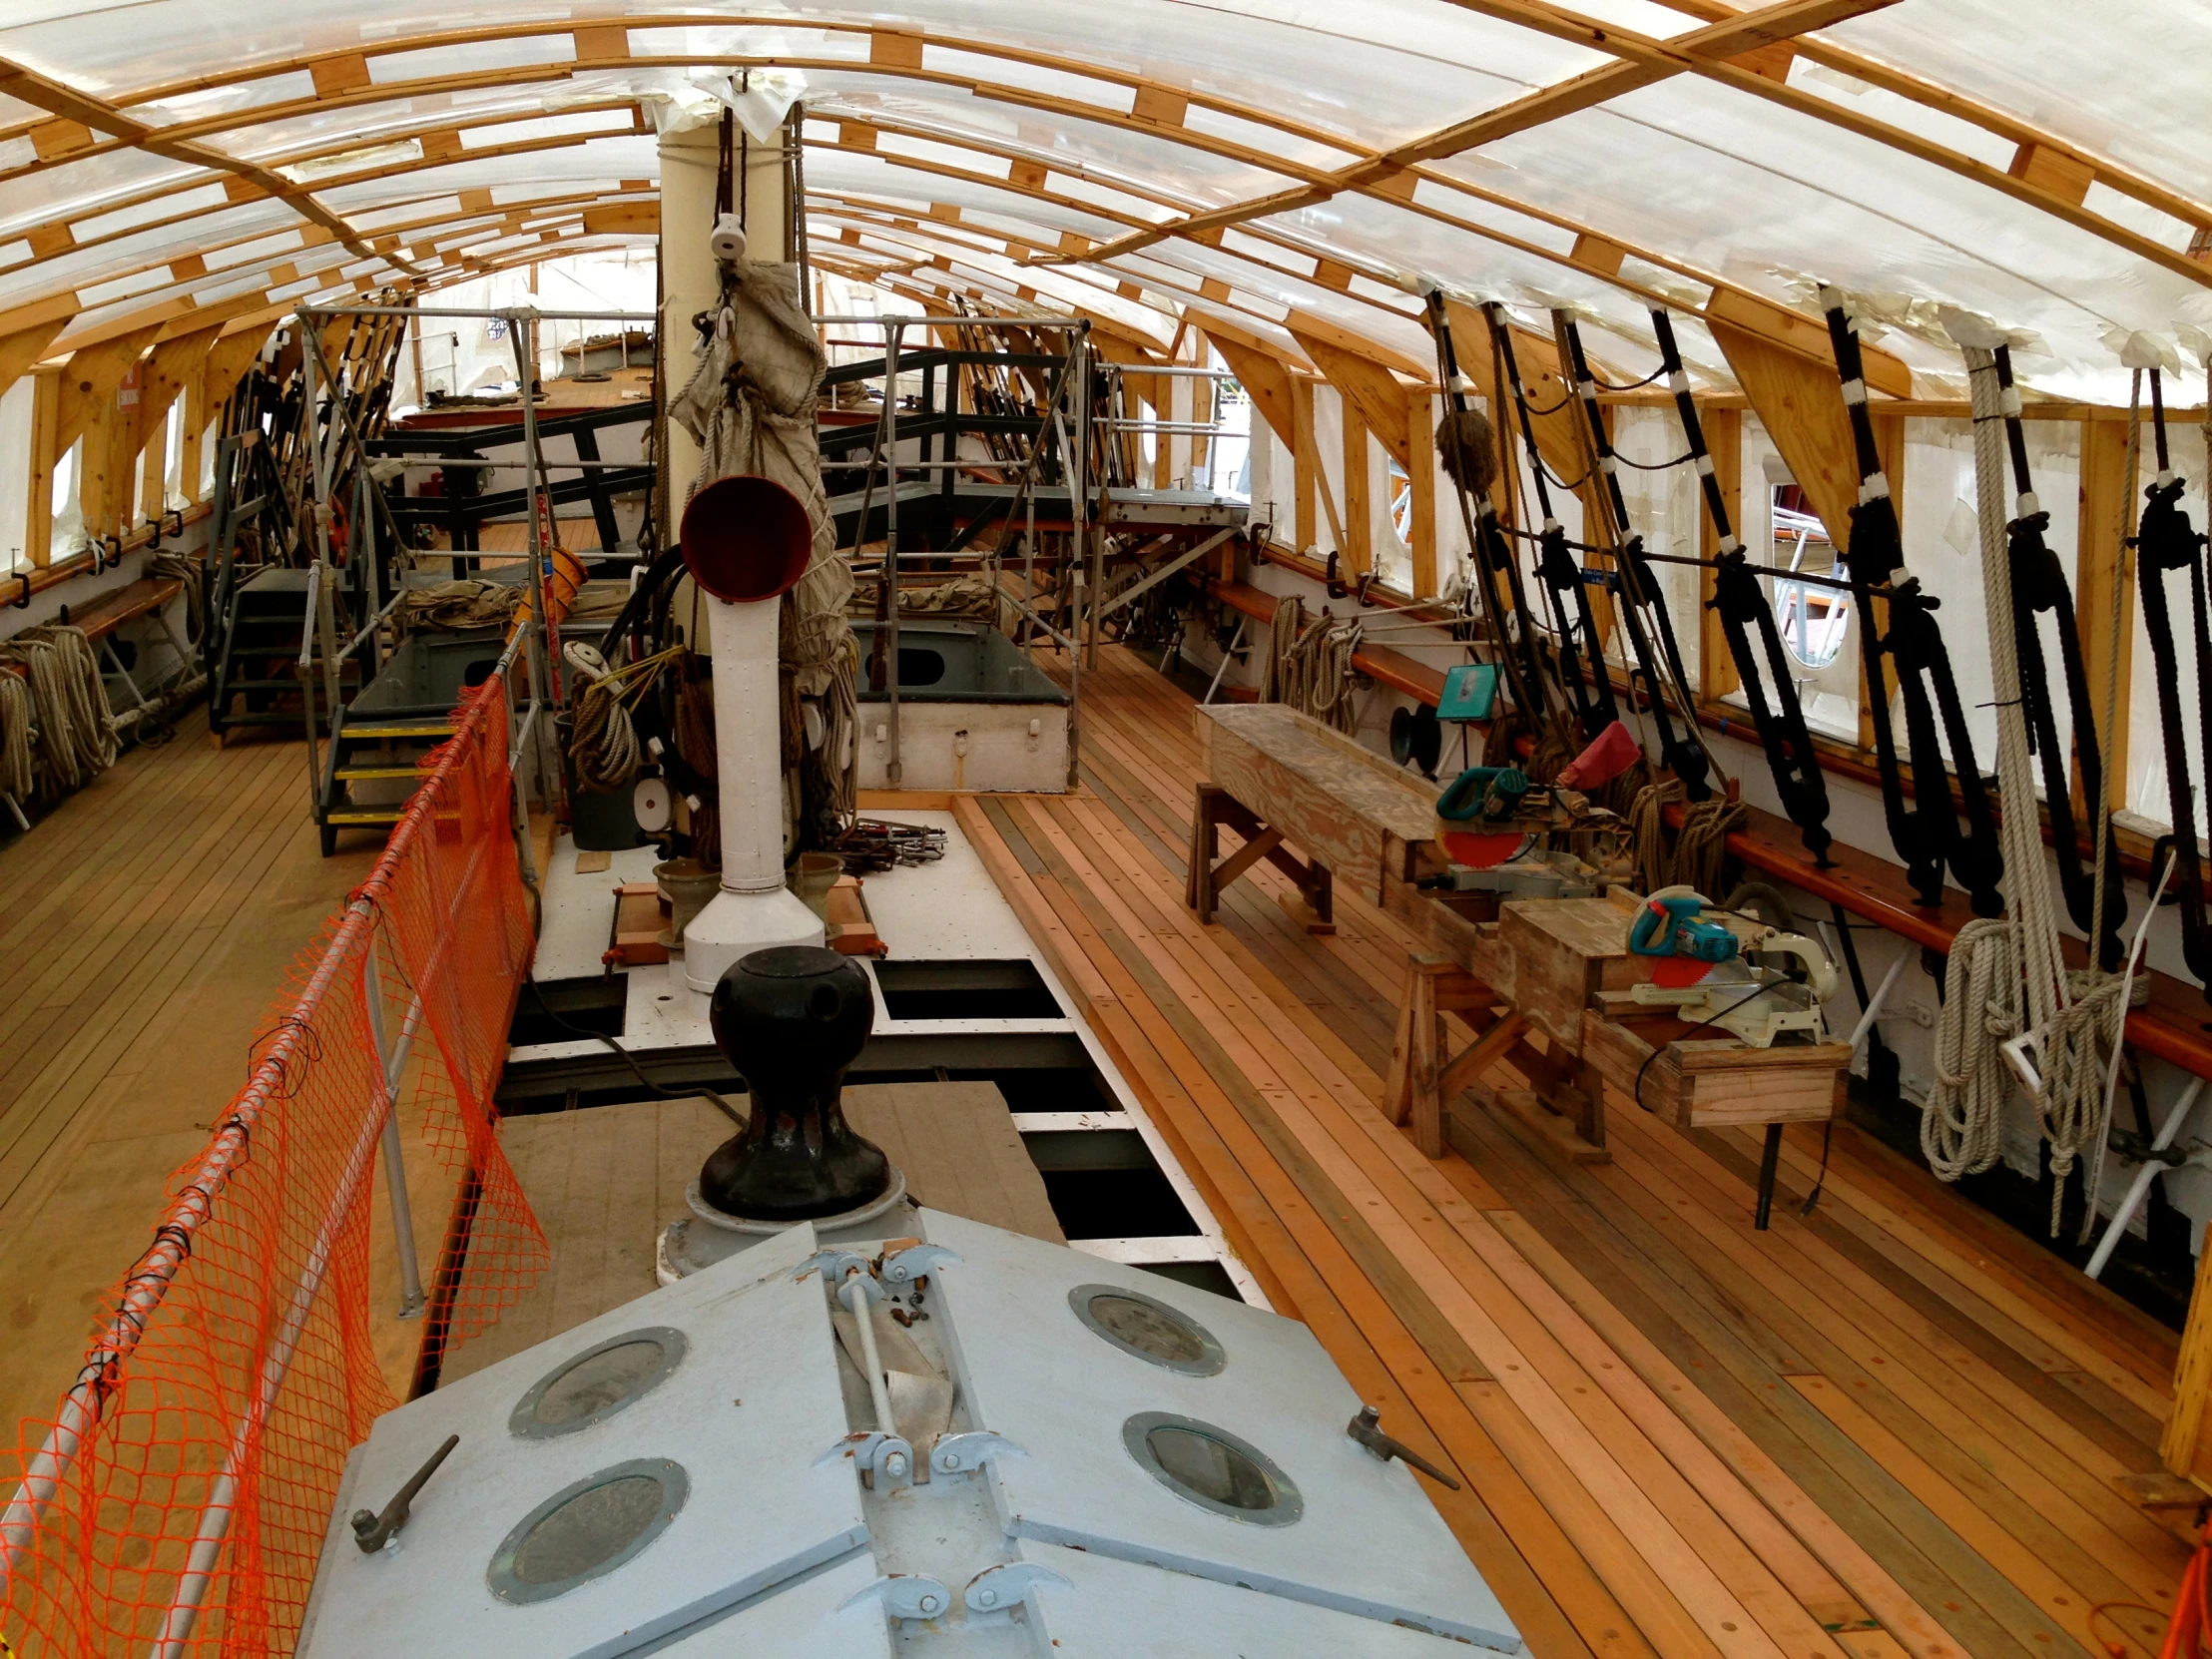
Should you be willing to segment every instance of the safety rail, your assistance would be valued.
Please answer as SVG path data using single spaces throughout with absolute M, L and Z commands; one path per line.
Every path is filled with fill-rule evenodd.
M 109 1299 L 99 1335 L 50 1422 L 28 1424 L 0 1529 L 0 1638 L 22 1656 L 104 1652 L 279 1654 L 292 1648 L 346 1453 L 395 1397 L 367 1341 L 370 1173 L 383 1150 L 405 1316 L 421 1308 L 398 1126 L 414 1120 L 437 1158 L 478 1191 L 465 1276 L 429 1310 L 422 1346 L 436 1352 L 486 1326 L 545 1264 L 545 1242 L 496 1141 L 491 1102 L 511 1012 L 531 955 L 531 925 L 510 810 L 507 689 L 495 675 L 471 697 L 368 878 L 299 959 L 295 992 L 281 1003 L 257 1047 L 248 1081 L 197 1156 L 179 1171 L 149 1248 Z

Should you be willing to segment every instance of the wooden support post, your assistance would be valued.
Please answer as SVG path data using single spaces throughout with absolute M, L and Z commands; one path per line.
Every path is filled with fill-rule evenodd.
M 1742 495 L 1742 416 L 1736 409 L 1701 410 L 1701 421 L 1712 459 L 1714 475 L 1733 530 L 1741 538 L 1745 523 Z M 1700 571 L 1700 621 L 1699 696 L 1702 702 L 1713 703 L 1739 688 L 1740 683 L 1718 611 L 1710 607 L 1715 591 L 1715 572 L 1709 568 Z M 1717 530 L 1708 514 L 1701 516 L 1700 557 L 1710 560 L 1717 558 L 1720 550 Z
M 2160 1445 L 2161 1460 L 2169 1473 L 2190 1475 L 2196 1467 L 2208 1392 L 2212 1392 L 2212 1227 L 2207 1228 L 2198 1259 L 2195 1281 L 2173 1379 L 2174 1400 L 2163 1430 Z
M 1284 831 L 1266 825 L 1220 786 L 1202 783 L 1196 788 L 1185 899 L 1202 923 L 1211 923 L 1220 891 L 1263 859 L 1292 878 L 1307 909 L 1291 912 L 1313 932 L 1334 932 L 1332 872 L 1318 862 L 1298 857 L 1284 845 Z M 1217 863 L 1219 826 L 1225 825 L 1238 831 L 1246 843 L 1228 858 Z
M 46 568 L 51 562 L 54 480 L 61 456 L 57 451 L 62 368 L 54 367 L 35 372 L 28 488 L 23 547 L 24 556 L 33 567 Z
M 2082 423 L 2077 574 L 2075 604 L 2087 687 L 2100 746 L 2107 805 L 2114 809 L 2125 806 L 2135 590 L 2135 559 L 2122 540 L 2122 519 L 2133 504 L 2135 481 L 2126 477 L 2126 421 L 2090 418 Z M 2112 631 L 2115 614 L 2119 623 L 2117 663 L 2119 693 L 2112 731 L 2104 730 L 2107 680 L 2113 668 Z M 2078 819 L 2087 820 L 2083 784 L 2076 765 L 2071 787 Z
M 1409 537 L 1412 598 L 1429 598 L 1440 591 L 1437 563 L 1436 472 L 1433 420 L 1430 395 L 1417 389 L 1407 396 L 1408 459 L 1406 463 L 1410 503 Z
M 1291 379 L 1294 426 L 1292 444 L 1294 468 L 1293 523 L 1297 552 L 1304 552 L 1318 546 L 1317 505 L 1316 485 L 1319 462 L 1314 433 L 1314 380 L 1300 375 Z
M 1344 518 L 1341 568 L 1348 580 L 1373 569 L 1371 469 L 1368 423 L 1350 398 L 1340 396 L 1343 438 L 1344 476 Z

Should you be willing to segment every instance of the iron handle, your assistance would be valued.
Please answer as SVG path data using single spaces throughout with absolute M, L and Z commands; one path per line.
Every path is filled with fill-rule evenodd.
M 458 1434 L 449 1436 L 394 1496 L 380 1514 L 364 1508 L 355 1511 L 350 1520 L 358 1545 L 363 1552 L 372 1554 L 380 1550 L 407 1522 L 411 1501 L 458 1443 Z
M 1387 1461 L 1394 1457 L 1425 1474 L 1451 1490 L 1461 1490 L 1461 1481 L 1379 1428 L 1379 1408 L 1365 1404 L 1348 1425 L 1347 1435 L 1380 1460 Z

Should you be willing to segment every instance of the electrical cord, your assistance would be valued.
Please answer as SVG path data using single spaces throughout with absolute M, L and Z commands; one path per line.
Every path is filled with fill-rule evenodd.
M 1717 1024 L 1719 1020 L 1786 981 L 1776 980 L 1762 983 L 1715 1014 L 1700 1022 L 1670 1041 L 1681 1041 Z M 1647 1071 L 1663 1050 L 1661 1046 L 1654 1046 L 1638 1069 L 1631 1091 L 1631 1099 L 1641 1108 L 1646 1109 L 1640 1097 L 1641 1086 Z
M 653 1081 L 638 1063 L 634 1055 L 608 1035 L 579 1026 L 555 1012 L 545 1000 L 542 990 L 535 980 L 525 979 L 524 984 L 537 1003 L 540 1012 L 558 1028 L 578 1038 L 601 1042 L 622 1059 L 645 1088 L 660 1099 L 679 1100 L 704 1097 L 720 1110 L 741 1130 L 747 1127 L 748 1119 L 720 1093 L 704 1085 L 686 1090 L 671 1090 Z

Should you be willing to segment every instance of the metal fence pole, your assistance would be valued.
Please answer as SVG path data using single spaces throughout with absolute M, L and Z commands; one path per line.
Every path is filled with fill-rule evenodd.
M 397 1054 L 386 1052 L 382 998 L 376 941 L 372 934 L 362 960 L 364 1001 L 378 1069 L 379 1113 L 383 1116 L 382 1150 L 401 1284 L 401 1298 L 396 1317 L 402 1321 L 421 1317 L 427 1305 L 420 1278 L 397 1112 L 397 1083 L 407 1055 L 405 1045 Z M 405 1042 L 411 1046 L 411 1031 Z
M 894 321 L 887 328 L 885 363 L 885 388 L 884 455 L 887 488 L 885 553 L 880 579 L 886 587 L 884 659 L 888 705 L 887 720 L 888 754 L 884 777 L 888 788 L 897 789 L 902 781 L 899 681 L 898 498 L 899 484 L 896 454 L 897 432 L 897 378 L 903 325 Z

